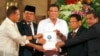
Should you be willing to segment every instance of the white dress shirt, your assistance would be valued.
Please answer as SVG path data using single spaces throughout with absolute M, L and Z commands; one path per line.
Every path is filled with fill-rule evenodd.
M 14 23 L 8 18 L 6 18 L 3 22 L 0 27 L 0 56 L 18 56 L 19 46 L 20 43 L 23 47 L 26 43 L 27 45 L 29 42 L 30 41 L 26 40 L 26 36 L 24 36 L 22 37 L 19 32 L 17 27 L 16 23 Z
M 40 33 L 51 32 L 49 31 L 59 30 L 62 34 L 66 36 L 67 39 L 68 30 L 68 27 L 66 23 L 67 22 L 61 19 L 58 19 L 57 17 L 57 21 L 55 25 L 50 21 L 50 18 L 46 18 L 48 19 L 45 19 L 41 21 L 40 22 L 38 26 L 37 34 Z

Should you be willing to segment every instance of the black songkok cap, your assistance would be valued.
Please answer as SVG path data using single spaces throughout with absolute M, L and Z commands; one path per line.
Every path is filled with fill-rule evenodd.
M 26 5 L 24 11 L 26 11 L 35 12 L 35 7 L 34 6 Z

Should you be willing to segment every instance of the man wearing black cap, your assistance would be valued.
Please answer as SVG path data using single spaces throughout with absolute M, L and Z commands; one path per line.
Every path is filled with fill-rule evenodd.
M 32 36 L 36 34 L 37 30 L 37 25 L 36 24 L 32 22 L 35 17 L 35 7 L 34 6 L 26 5 L 23 13 L 23 19 L 19 22 L 17 23 L 19 31 L 21 34 L 22 35 Z M 34 54 L 34 49 L 30 47 L 26 46 L 22 47 L 22 45 L 19 50 L 19 56 L 33 56 Z M 35 43 L 36 41 L 37 40 L 34 39 L 30 40 L 32 43 Z

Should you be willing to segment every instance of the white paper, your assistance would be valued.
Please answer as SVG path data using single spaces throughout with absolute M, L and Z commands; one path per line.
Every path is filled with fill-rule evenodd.
M 45 32 L 47 33 L 43 33 L 43 37 L 46 41 L 46 42 L 43 46 L 44 49 L 47 50 L 51 50 L 55 48 L 56 48 L 55 45 L 57 41 L 57 37 L 56 32 Z

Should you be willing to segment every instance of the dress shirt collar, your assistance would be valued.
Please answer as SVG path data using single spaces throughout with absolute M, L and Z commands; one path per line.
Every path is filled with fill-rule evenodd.
M 50 23 L 51 23 L 51 22 L 50 18 L 47 18 L 47 22 Z M 58 19 L 57 17 L 57 22 L 55 23 L 59 23 L 60 21 L 59 17 Z
M 7 22 L 9 22 L 9 23 L 14 25 L 15 23 L 14 22 L 9 19 L 11 18 L 6 17 Z
M 77 29 L 73 30 L 73 32 L 77 32 L 79 28 L 79 26 Z
M 28 22 L 26 23 L 32 25 L 32 22 Z

